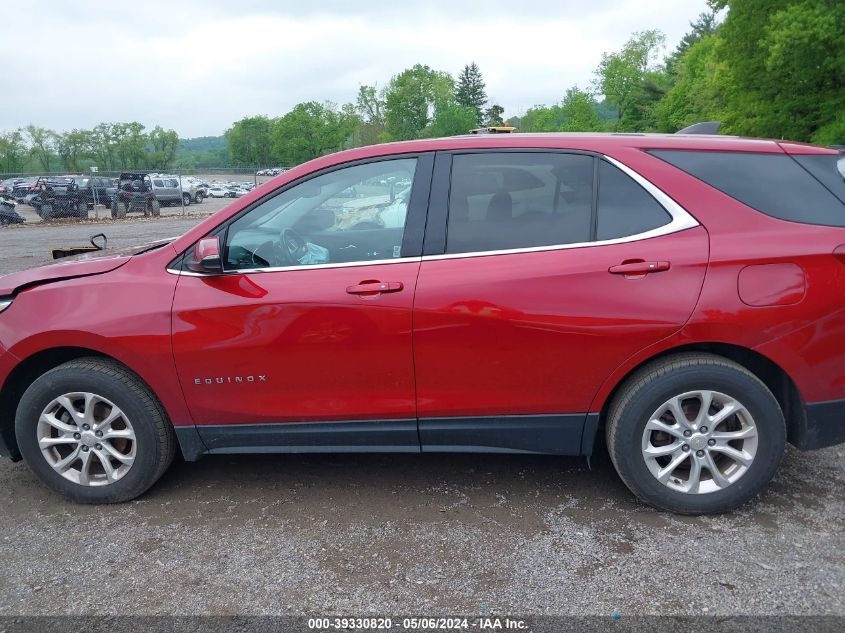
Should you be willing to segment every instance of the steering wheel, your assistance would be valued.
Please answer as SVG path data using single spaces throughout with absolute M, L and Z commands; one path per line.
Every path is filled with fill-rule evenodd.
M 280 235 L 280 241 L 282 248 L 282 252 L 290 264 L 295 265 L 299 264 L 301 259 L 307 252 L 307 242 L 301 235 L 291 228 L 284 228 Z

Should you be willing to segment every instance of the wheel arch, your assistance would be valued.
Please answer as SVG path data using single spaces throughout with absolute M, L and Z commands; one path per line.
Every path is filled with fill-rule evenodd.
M 703 352 L 723 357 L 735 362 L 751 372 L 765 384 L 776 398 L 786 419 L 788 440 L 792 441 L 803 426 L 806 420 L 806 409 L 799 391 L 793 380 L 783 368 L 769 358 L 747 347 L 723 342 L 702 342 L 682 345 L 666 349 L 643 360 L 631 367 L 619 378 L 615 382 L 604 399 L 599 410 L 599 426 L 604 425 L 609 407 L 630 377 L 644 367 L 654 362 L 676 354 L 694 352 Z M 598 398 L 594 404 L 599 404 Z
M 15 418 L 18 405 L 26 389 L 40 376 L 52 369 L 72 360 L 88 357 L 107 359 L 119 364 L 144 384 L 159 402 L 165 412 L 166 408 L 150 384 L 134 370 L 119 359 L 92 348 L 76 346 L 64 346 L 40 350 L 21 360 L 9 373 L 0 390 L 0 433 L 5 444 L 9 449 L 13 462 L 21 459 L 15 435 Z

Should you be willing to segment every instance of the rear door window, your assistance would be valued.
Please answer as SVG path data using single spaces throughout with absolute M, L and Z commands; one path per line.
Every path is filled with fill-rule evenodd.
M 806 160 L 802 162 L 786 154 L 745 153 L 737 152 L 677 150 L 652 150 L 650 153 L 710 185 L 756 210 L 773 217 L 794 222 L 841 227 L 845 226 L 845 206 L 840 198 L 831 192 L 835 184 L 832 173 L 825 179 L 831 184 L 827 186 L 814 176 L 812 169 L 823 170 L 822 166 Z
M 452 254 L 498 251 L 587 243 L 636 236 L 671 223 L 672 217 L 655 198 L 623 171 L 608 161 L 590 155 L 548 152 L 487 152 L 453 155 L 445 253 Z
M 594 158 L 586 155 L 549 153 L 490 152 L 486 153 L 455 155 L 452 160 L 451 184 L 447 226 L 446 253 L 452 254 L 538 247 L 590 241 L 592 231 L 592 201 Z

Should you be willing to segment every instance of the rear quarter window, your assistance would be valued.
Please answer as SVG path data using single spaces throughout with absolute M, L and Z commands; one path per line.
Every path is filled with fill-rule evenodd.
M 801 164 L 798 158 L 812 158 L 808 156 L 794 158 L 786 154 L 743 153 L 737 152 L 677 150 L 652 150 L 648 152 L 762 213 L 784 220 L 809 224 L 845 227 L 845 204 L 806 167 Z M 829 155 L 836 170 L 836 155 Z

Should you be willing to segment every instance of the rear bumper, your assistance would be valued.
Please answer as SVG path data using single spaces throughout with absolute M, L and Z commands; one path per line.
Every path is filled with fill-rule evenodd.
M 845 443 L 845 400 L 830 401 L 807 404 L 805 409 L 806 415 L 791 425 L 789 439 L 790 443 L 802 450 L 813 450 Z

